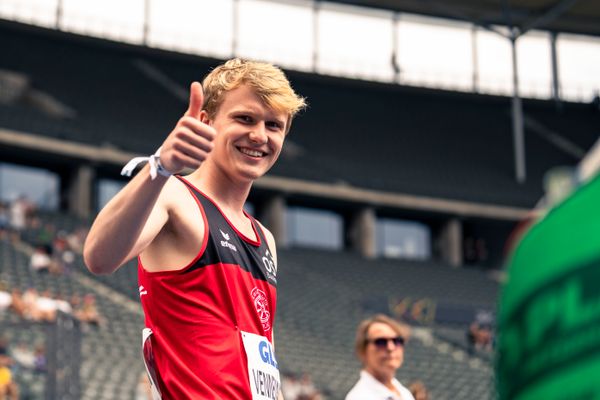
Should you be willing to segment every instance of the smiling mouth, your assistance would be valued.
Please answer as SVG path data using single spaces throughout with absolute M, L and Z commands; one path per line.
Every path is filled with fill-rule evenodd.
M 238 150 L 242 153 L 251 157 L 260 158 L 264 157 L 267 153 L 262 152 L 254 149 L 251 149 L 243 147 L 238 147 Z

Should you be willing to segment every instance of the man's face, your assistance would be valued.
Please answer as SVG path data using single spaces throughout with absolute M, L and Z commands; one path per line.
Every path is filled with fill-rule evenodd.
M 209 120 L 207 114 L 203 113 L 203 122 L 208 123 L 216 129 L 217 133 L 210 158 L 231 180 L 254 180 L 265 174 L 272 166 L 279 156 L 286 134 L 285 130 L 288 116 L 284 113 L 268 108 L 250 87 L 243 85 L 226 93 L 214 119 Z
M 365 370 L 375 377 L 380 377 L 393 376 L 398 368 L 402 365 L 403 359 L 404 349 L 403 345 L 398 345 L 394 343 L 393 339 L 399 336 L 390 326 L 384 323 L 376 322 L 369 327 L 367 334 L 367 343 L 365 349 L 363 362 Z M 374 341 L 377 339 L 388 339 L 384 345 L 377 345 L 383 340 Z

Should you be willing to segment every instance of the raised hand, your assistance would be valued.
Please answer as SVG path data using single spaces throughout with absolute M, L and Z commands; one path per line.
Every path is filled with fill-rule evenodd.
M 161 148 L 160 160 L 163 167 L 168 171 L 175 174 L 181 172 L 185 167 L 194 169 L 198 168 L 212 150 L 213 146 L 213 141 L 216 135 L 215 129 L 201 121 L 201 114 L 204 100 L 204 96 L 202 86 L 199 82 L 193 82 L 190 89 L 190 96 L 188 109 L 180 119 L 163 144 Z

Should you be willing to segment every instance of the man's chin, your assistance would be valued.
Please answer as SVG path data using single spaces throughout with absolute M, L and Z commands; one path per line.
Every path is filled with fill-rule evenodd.
M 262 173 L 254 171 L 244 171 L 244 173 L 240 174 L 241 180 L 245 182 L 250 182 L 250 183 L 255 181 L 264 175 L 264 173 Z
M 270 168 L 270 167 L 266 169 L 262 168 L 252 168 L 244 170 L 242 175 L 245 178 L 252 181 L 256 180 L 260 178 L 266 174 Z

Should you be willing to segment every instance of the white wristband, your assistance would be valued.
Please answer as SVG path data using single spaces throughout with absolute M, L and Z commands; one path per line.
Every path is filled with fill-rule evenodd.
M 150 166 L 150 175 L 152 180 L 154 180 L 158 174 L 165 177 L 168 177 L 172 175 L 172 173 L 165 169 L 162 165 L 160 161 L 160 153 L 161 147 L 154 154 L 148 157 L 136 157 L 130 160 L 123 168 L 121 172 L 121 175 L 130 177 L 133 171 L 137 165 L 143 162 L 148 162 Z

